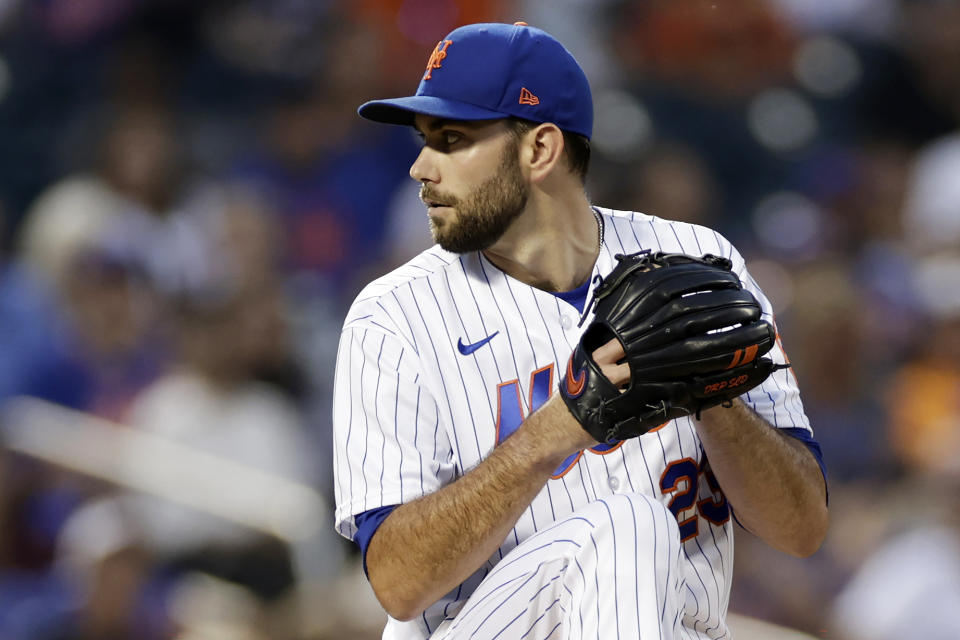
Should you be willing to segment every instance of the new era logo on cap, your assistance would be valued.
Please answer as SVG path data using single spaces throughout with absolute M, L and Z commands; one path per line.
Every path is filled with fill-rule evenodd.
M 538 97 L 523 86 L 521 89 L 519 100 L 519 104 L 533 105 L 534 106 L 540 104 L 540 101 Z
M 453 120 L 487 120 L 515 117 L 535 122 L 551 122 L 560 128 L 589 138 L 592 134 L 593 112 L 590 86 L 580 66 L 560 42 L 542 30 L 521 23 L 513 24 L 481 23 L 457 28 L 440 41 L 430 53 L 425 72 L 414 96 L 367 102 L 358 109 L 360 115 L 371 120 L 395 124 L 413 125 L 415 113 Z

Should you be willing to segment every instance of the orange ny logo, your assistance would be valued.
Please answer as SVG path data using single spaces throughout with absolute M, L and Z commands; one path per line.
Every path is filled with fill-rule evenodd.
M 431 54 L 426 66 L 426 71 L 423 80 L 427 80 L 431 79 L 432 70 L 441 68 L 441 62 L 447 56 L 446 51 L 448 47 L 453 42 L 450 40 L 445 40 L 438 43 Z

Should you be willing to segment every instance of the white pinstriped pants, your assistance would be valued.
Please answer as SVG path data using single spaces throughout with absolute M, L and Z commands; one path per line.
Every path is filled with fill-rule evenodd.
M 630 639 L 671 640 L 678 636 L 684 601 L 680 564 L 681 544 L 676 518 L 659 502 L 641 494 L 619 494 L 595 501 L 532 536 L 506 555 L 483 581 L 454 618 L 445 620 L 431 636 L 431 640 L 588 640 Z

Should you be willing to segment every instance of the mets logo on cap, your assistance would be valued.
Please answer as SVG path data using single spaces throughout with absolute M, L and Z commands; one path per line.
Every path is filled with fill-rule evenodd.
M 451 40 L 441 40 L 435 47 L 428 60 L 423 80 L 427 80 L 431 79 L 433 70 L 441 68 L 441 64 L 447 55 L 447 48 L 454 42 Z

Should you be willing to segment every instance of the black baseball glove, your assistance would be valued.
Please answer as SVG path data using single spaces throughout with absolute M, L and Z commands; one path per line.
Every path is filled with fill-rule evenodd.
M 643 253 L 616 256 L 619 263 L 594 291 L 595 316 L 571 356 L 559 390 L 570 411 L 588 433 L 602 443 L 639 436 L 669 420 L 699 412 L 720 404 L 729 404 L 732 399 L 762 383 L 773 371 L 790 365 L 775 365 L 770 359 L 761 357 L 771 349 L 776 338 L 774 327 L 761 318 L 761 308 L 755 296 L 744 290 L 728 259 L 707 254 L 700 258 L 681 254 Z M 624 388 L 618 388 L 604 376 L 591 354 L 614 337 L 622 344 L 631 378 Z

